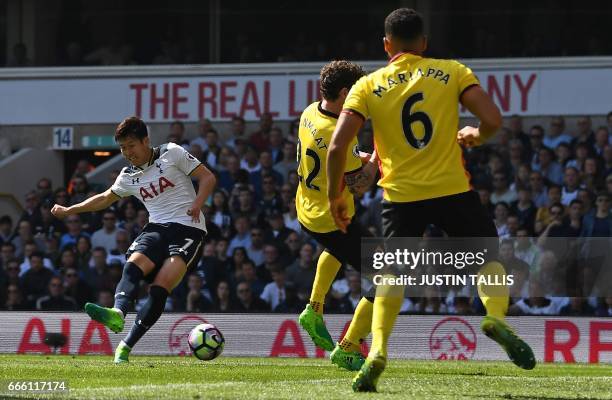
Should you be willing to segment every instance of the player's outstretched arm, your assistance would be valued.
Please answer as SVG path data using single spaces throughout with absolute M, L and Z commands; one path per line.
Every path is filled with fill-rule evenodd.
M 500 111 L 491 98 L 482 88 L 480 85 L 474 85 L 463 92 L 460 99 L 461 103 L 474 115 L 481 121 L 478 128 L 467 126 L 459 131 L 457 137 L 459 144 L 469 147 L 477 146 L 482 144 L 493 136 L 502 125 L 502 117 Z
M 347 214 L 347 206 L 341 196 L 341 181 L 345 172 L 347 150 L 350 144 L 357 134 L 363 122 L 363 118 L 357 114 L 343 111 L 340 116 L 331 140 L 328 151 L 327 156 L 328 198 L 330 202 L 330 209 L 335 222 L 338 227 L 341 231 L 345 232 L 350 220 Z
M 105 192 L 93 196 L 77 204 L 67 207 L 55 204 L 51 210 L 52 214 L 58 218 L 62 219 L 70 215 L 101 210 L 108 208 L 112 204 L 120 198 L 108 188 Z
M 216 178 L 212 172 L 202 164 L 201 164 L 189 175 L 194 179 L 198 181 L 198 192 L 189 210 L 187 210 L 187 215 L 191 216 L 193 222 L 198 223 L 200 222 L 200 211 L 206 200 L 211 194 L 215 187 L 216 183 Z

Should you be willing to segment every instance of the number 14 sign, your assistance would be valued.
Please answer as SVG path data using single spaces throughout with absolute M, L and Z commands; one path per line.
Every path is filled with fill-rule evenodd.
M 54 127 L 53 129 L 52 148 L 59 150 L 68 150 L 73 149 L 74 139 L 73 131 L 73 127 Z

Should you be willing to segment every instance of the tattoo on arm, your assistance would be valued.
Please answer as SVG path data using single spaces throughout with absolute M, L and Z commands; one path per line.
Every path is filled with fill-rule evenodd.
M 354 173 L 348 174 L 344 176 L 345 182 L 351 193 L 356 194 L 361 194 L 366 192 L 369 188 L 371 184 L 371 175 L 364 170 L 365 169 L 361 169 Z

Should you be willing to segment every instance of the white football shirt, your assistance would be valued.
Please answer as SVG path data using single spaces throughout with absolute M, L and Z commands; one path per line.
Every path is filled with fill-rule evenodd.
M 200 223 L 193 223 L 187 212 L 197 196 L 193 184 L 189 175 L 202 163 L 189 153 L 182 147 L 173 143 L 167 143 L 155 148 L 152 159 L 144 169 L 134 166 L 124 167 L 110 190 L 120 197 L 136 196 L 144 205 L 149 213 L 149 221 L 153 223 L 178 223 L 200 229 L 206 232 L 204 214 L 200 210 Z

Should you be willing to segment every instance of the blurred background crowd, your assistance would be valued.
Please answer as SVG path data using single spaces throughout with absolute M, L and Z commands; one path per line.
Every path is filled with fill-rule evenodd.
M 248 131 L 244 119 L 234 116 L 228 130 L 220 133 L 209 119 L 185 126 L 180 120 L 171 124 L 166 141 L 180 144 L 217 174 L 217 187 L 204 208 L 208 230 L 202 259 L 171 295 L 166 305 L 166 311 L 209 312 L 300 312 L 308 300 L 321 248 L 299 228 L 295 205 L 295 192 L 299 181 L 296 170 L 297 119 L 283 131 L 269 114 L 263 114 L 256 129 Z M 549 118 L 546 125 L 525 126 L 521 117 L 511 116 L 491 143 L 465 152 L 466 168 L 502 239 L 500 256 L 508 271 L 520 280 L 512 289 L 511 314 L 542 315 L 587 315 L 612 316 L 612 297 L 590 293 L 556 293 L 546 288 L 547 276 L 568 269 L 563 249 L 555 249 L 555 238 L 612 237 L 612 111 L 603 126 L 593 126 L 590 116 L 578 117 L 575 126 L 568 126 L 562 116 Z M 71 216 L 60 222 L 49 213 L 53 204 L 71 205 L 107 188 L 89 184 L 85 175 L 94 168 L 84 159 L 77 166 L 66 187 L 42 177 L 24 199 L 25 211 L 18 221 L 6 216 L 0 217 L 0 310 L 80 310 L 86 300 L 112 307 L 115 284 L 119 281 L 128 247 L 149 220 L 145 208 L 134 198 L 121 199 L 112 208 L 99 212 Z M 459 288 L 447 294 L 429 290 L 424 297 L 412 298 L 408 292 L 401 312 L 470 314 L 484 311 L 477 297 L 465 295 Z M 329 312 L 352 313 L 368 283 L 356 270 L 345 266 L 332 286 L 326 307 Z M 380 237 L 381 189 L 375 186 L 356 202 L 356 216 L 365 231 Z M 372 151 L 372 130 L 366 123 L 359 136 L 361 151 Z M 113 171 L 108 178 L 108 187 L 114 181 L 119 171 Z M 432 225 L 425 235 L 441 235 Z M 147 285 L 142 284 L 142 295 L 147 294 Z

